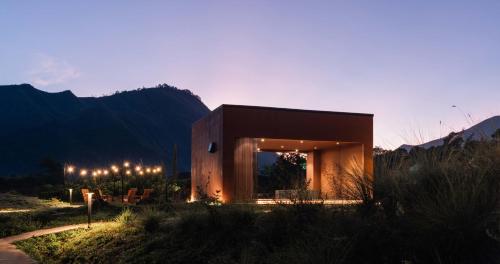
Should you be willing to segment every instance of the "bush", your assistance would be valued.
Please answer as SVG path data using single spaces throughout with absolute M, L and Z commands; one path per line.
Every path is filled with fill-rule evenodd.
M 162 216 L 160 212 L 153 207 L 145 207 L 142 211 L 141 218 L 142 216 L 141 223 L 143 227 L 146 232 L 150 233 L 154 232 L 158 230 L 160 226 L 161 216 Z
M 38 194 L 38 198 L 43 199 L 47 199 L 56 198 L 61 199 L 65 197 L 65 193 L 66 191 L 62 185 L 56 185 L 46 184 L 41 186 Z
M 119 223 L 123 225 L 129 225 L 133 223 L 135 221 L 136 217 L 135 213 L 129 208 L 127 207 L 128 208 L 124 208 L 120 214 L 115 218 L 115 222 Z
M 500 201 L 500 147 L 499 143 L 483 142 L 477 142 L 461 146 L 444 146 L 427 150 L 419 149 L 412 150 L 409 154 L 396 157 L 386 155 L 382 161 L 378 161 L 375 175 L 377 194 L 389 218 L 395 218 L 408 224 L 402 231 L 407 233 L 409 244 L 405 250 L 408 258 L 421 262 L 465 263 L 478 262 L 489 262 L 500 255 L 500 248 L 498 242 L 487 234 L 498 231 L 498 213 Z

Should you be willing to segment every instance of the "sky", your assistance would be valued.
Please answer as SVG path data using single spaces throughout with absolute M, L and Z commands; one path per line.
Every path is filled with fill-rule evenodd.
M 0 1 L 0 84 L 30 83 L 39 89 L 51 92 L 70 90 L 78 96 L 98 96 L 165 83 L 195 92 L 211 110 L 222 104 L 241 104 L 335 111 L 374 113 L 374 145 L 393 149 L 404 143 L 413 144 L 424 142 L 470 126 L 486 118 L 500 114 L 500 1 L 287 1 L 281 0 L 247 1 Z

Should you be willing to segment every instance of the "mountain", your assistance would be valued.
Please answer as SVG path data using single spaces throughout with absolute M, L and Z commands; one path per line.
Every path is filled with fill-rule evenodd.
M 69 91 L 50 93 L 38 90 L 29 84 L 0 86 L 0 171 L 0 175 L 25 174 L 35 171 L 41 159 L 49 158 L 79 166 L 104 166 L 110 163 L 128 160 L 135 162 L 170 164 L 172 150 L 175 143 L 178 147 L 178 166 L 180 171 L 190 171 L 191 124 L 205 115 L 210 111 L 199 98 L 188 90 L 182 90 L 166 85 L 160 85 L 154 88 L 145 88 L 132 91 L 118 92 L 110 96 L 96 97 L 77 97 Z
M 456 136 L 462 137 L 465 140 L 469 139 L 473 140 L 490 139 L 497 129 L 500 129 L 500 116 L 494 116 L 481 122 L 474 125 L 469 128 L 458 133 Z M 408 152 L 412 148 L 416 146 L 422 147 L 426 149 L 429 148 L 438 146 L 443 145 L 445 136 L 442 138 L 437 139 L 418 145 L 409 145 L 405 144 L 399 147 L 399 149 L 406 149 Z

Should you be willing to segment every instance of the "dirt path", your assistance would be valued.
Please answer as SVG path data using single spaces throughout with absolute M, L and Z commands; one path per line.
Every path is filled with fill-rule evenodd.
M 74 229 L 81 228 L 86 228 L 88 224 L 79 224 L 75 225 L 70 225 L 52 228 L 36 230 L 31 232 L 23 233 L 18 235 L 7 237 L 0 239 L 0 264 L 9 263 L 23 264 L 28 263 L 37 263 L 22 251 L 16 248 L 17 247 L 11 243 L 18 241 L 28 239 L 34 237 L 55 233 L 61 232 Z M 94 223 L 93 225 L 100 224 L 98 223 Z

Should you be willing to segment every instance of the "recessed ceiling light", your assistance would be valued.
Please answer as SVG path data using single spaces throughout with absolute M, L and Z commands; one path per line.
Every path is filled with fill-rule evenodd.
M 283 149 L 285 147 L 282 145 L 279 147 Z
M 260 152 L 262 150 L 259 148 L 257 148 L 257 151 Z
M 295 148 L 295 152 L 298 152 L 300 150 L 296 149 Z
M 318 147 L 314 146 L 313 149 L 316 150 L 317 148 Z
M 337 145 L 341 144 L 339 143 L 341 142 L 336 142 Z
M 301 145 L 303 143 L 305 142 L 302 140 L 300 140 Z
M 260 141 L 263 142 L 266 140 L 263 138 L 262 137 Z

